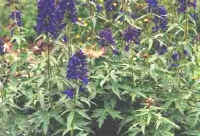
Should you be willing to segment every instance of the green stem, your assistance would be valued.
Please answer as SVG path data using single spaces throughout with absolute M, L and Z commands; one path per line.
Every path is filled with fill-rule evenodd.
M 72 130 L 70 132 L 70 136 L 74 136 L 74 131 L 72 127 Z
M 121 9 L 123 12 L 126 6 L 126 0 L 121 0 Z
M 184 40 L 186 41 L 187 40 L 188 28 L 188 18 L 186 14 L 186 19 L 185 32 Z
M 73 27 L 71 26 L 72 25 L 71 23 L 68 25 L 68 27 L 66 27 L 66 32 L 68 37 L 68 58 L 70 58 L 72 54 L 72 46 L 71 45 L 72 45 L 72 38 L 71 38 L 71 33 L 70 32 L 71 32 L 71 28 Z M 72 125 L 72 129 L 70 130 L 70 136 L 74 136 L 74 130 Z M 75 93 L 74 106 L 76 102 L 76 94 Z M 72 124 L 73 125 L 73 124 Z
M 186 24 L 185 22 L 184 35 L 184 41 L 188 40 L 187 39 L 188 29 L 188 21 L 187 8 L 186 11 L 184 15 L 185 16 Z
M 66 31 L 68 39 L 68 45 L 67 43 L 68 47 L 68 58 L 71 57 L 72 52 L 71 45 L 72 42 L 71 37 L 71 32 L 70 34 L 71 30 L 71 26 L 72 27 L 70 23 L 67 28 L 66 26 Z
M 49 92 L 51 92 L 51 70 L 50 57 L 50 49 L 49 48 L 50 44 L 49 46 L 50 41 L 48 35 L 47 38 L 47 68 L 48 66 L 47 70 L 48 72 L 47 79 L 48 77 L 48 82 L 47 83 Z

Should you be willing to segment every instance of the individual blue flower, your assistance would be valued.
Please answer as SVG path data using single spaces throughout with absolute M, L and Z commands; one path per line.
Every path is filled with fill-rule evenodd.
M 14 20 L 18 26 L 22 26 L 21 12 L 22 11 L 16 10 L 12 12 L 10 16 L 10 18 Z
M 114 55 L 119 55 L 119 50 L 117 49 L 113 49 L 112 51 Z
M 0 38 L 0 55 L 4 54 L 4 43 Z
M 14 34 L 14 30 L 15 30 L 13 27 L 10 31 L 10 35 L 12 38 Z
M 189 52 L 185 49 L 184 48 L 183 53 L 185 56 L 189 56 Z
M 67 76 L 65 76 L 69 79 L 81 80 L 83 83 L 83 84 L 87 85 L 88 83 L 89 82 L 87 72 L 88 74 L 87 64 L 86 57 L 82 51 L 81 50 L 77 52 L 69 59 L 69 60 L 67 68 Z
M 96 6 L 97 12 L 101 12 L 103 8 L 100 4 L 96 4 Z
M 89 82 L 89 80 L 87 76 L 85 76 L 79 79 L 83 80 L 82 81 L 84 85 L 87 85 Z
M 107 12 L 108 12 L 112 11 L 116 9 L 116 5 L 115 7 L 113 3 L 117 1 L 115 0 L 105 0 L 104 2 L 104 6 Z
M 193 19 L 196 21 L 198 21 L 199 18 L 197 13 L 190 13 L 190 15 L 192 18 Z
M 172 54 L 172 58 L 174 61 L 178 61 L 180 58 L 180 56 L 178 52 L 175 52 Z
M 128 52 L 130 48 L 129 49 L 129 45 L 126 45 L 125 47 L 125 51 L 127 51 Z
M 162 45 L 159 50 L 158 52 L 160 56 L 161 55 L 162 55 L 166 53 L 167 51 L 167 47 L 164 45 Z
M 145 2 L 149 4 L 147 5 L 151 8 L 156 7 L 158 3 L 157 0 L 144 0 L 147 1 Z
M 178 64 L 174 63 L 169 66 L 171 67 L 178 67 L 180 65 Z
M 79 88 L 80 93 L 81 92 L 84 92 L 85 90 L 85 88 L 81 85 Z
M 129 43 L 129 42 L 133 42 L 137 44 L 141 43 L 140 42 L 140 39 L 139 39 L 141 32 L 142 31 L 134 27 L 130 26 L 124 31 L 123 36 L 124 40 Z
M 66 43 L 68 40 L 66 33 L 63 37 L 63 41 Z
M 115 42 L 113 38 L 111 29 L 110 28 L 106 28 L 102 30 L 99 32 L 99 38 L 100 36 L 99 43 L 100 45 L 104 46 L 111 45 L 115 45 Z
M 195 9 L 197 6 L 197 1 L 195 0 L 178 0 L 178 12 L 181 13 L 185 13 L 188 7 L 193 7 Z
M 163 45 L 160 45 L 160 42 L 156 40 L 154 42 L 154 47 L 158 54 L 159 55 L 164 55 L 167 51 L 167 46 Z
M 73 99 L 74 95 L 74 90 L 75 89 L 72 88 L 68 89 L 62 92 L 65 94 L 71 99 Z
M 158 54 L 160 55 L 164 55 L 167 51 L 167 47 L 164 45 L 160 46 L 157 50 Z
M 136 19 L 140 17 L 141 16 L 137 13 L 134 13 L 134 12 L 130 14 L 130 16 L 132 19 Z

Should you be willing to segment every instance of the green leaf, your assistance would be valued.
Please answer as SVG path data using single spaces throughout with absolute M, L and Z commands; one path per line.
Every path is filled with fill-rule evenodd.
M 173 122 L 168 119 L 163 117 L 163 120 L 172 125 L 178 129 L 180 129 L 180 127 Z
M 70 112 L 70 113 L 67 118 L 67 130 L 70 130 L 68 131 L 72 130 L 72 125 L 74 118 L 75 112 L 74 111 Z
M 86 110 L 76 110 L 77 113 L 83 117 L 89 120 L 91 120 L 91 118 L 87 115 Z
M 56 120 L 60 123 L 64 125 L 65 123 L 62 117 L 61 117 L 56 111 L 51 114 L 51 115 L 54 119 L 55 117 L 55 121 Z
M 110 114 L 113 119 L 123 119 L 123 117 L 121 116 L 119 111 L 117 111 L 110 109 L 105 110 Z
M 106 116 L 102 115 L 104 116 L 102 116 L 97 119 L 98 125 L 98 127 L 101 128 L 103 124 L 105 119 L 106 119 Z
M 45 135 L 47 135 L 49 123 L 49 118 L 44 121 L 42 127 L 43 125 L 43 131 Z
M 153 43 L 153 39 L 150 38 L 149 41 L 149 45 L 148 49 L 151 50 Z
M 104 84 L 108 81 L 109 81 L 109 75 L 105 76 L 107 77 L 103 77 L 105 78 L 100 82 L 100 86 L 103 87 Z
M 101 128 L 104 122 L 104 121 L 106 118 L 108 114 L 107 113 L 105 110 L 106 109 L 96 109 L 94 112 L 93 117 L 97 118 L 98 126 L 100 128 Z

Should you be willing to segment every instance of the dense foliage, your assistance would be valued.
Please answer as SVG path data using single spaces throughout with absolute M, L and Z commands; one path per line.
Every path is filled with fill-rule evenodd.
M 200 136 L 200 63 L 200 1 L 196 0 L 31 0 L 1 0 L 0 5 L 0 120 L 0 136 L 96 136 L 99 129 L 113 122 L 116 126 L 113 136 Z M 108 135 L 102 130 L 100 136 L 111 136 L 111 131 Z

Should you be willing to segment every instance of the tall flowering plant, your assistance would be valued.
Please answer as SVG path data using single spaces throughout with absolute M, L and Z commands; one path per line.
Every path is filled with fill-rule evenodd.
M 82 85 L 81 83 L 79 90 L 83 91 L 83 85 L 87 85 L 89 81 L 88 79 L 88 75 L 87 62 L 86 57 L 82 51 L 81 50 L 77 52 L 69 59 L 69 60 L 67 68 L 67 76 L 66 74 L 67 79 L 72 80 L 80 80 L 82 81 Z M 73 89 L 74 88 L 70 89 L 69 89 L 63 92 L 66 94 L 71 98 L 73 98 L 74 91 L 72 91 Z
M 18 135 L 37 136 L 107 136 L 198 136 L 200 127 L 199 84 L 200 75 L 199 71 L 200 17 L 200 2 L 196 0 L 142 0 L 138 1 L 124 0 L 39 0 L 34 2 L 26 1 L 7 1 L 0 4 L 0 16 L 5 23 L 0 23 L 0 122 L 0 135 L 5 136 Z M 15 27 L 17 31 L 11 34 Z
M 50 33 L 55 39 L 61 31 L 66 25 L 66 24 L 64 21 L 64 17 L 66 12 L 67 12 L 72 22 L 75 23 L 77 19 L 76 15 L 76 11 L 75 4 L 73 0 L 68 1 L 66 0 L 60 0 L 57 4 L 55 0 L 39 0 L 38 3 L 38 13 L 36 30 L 38 34 L 45 33 Z

